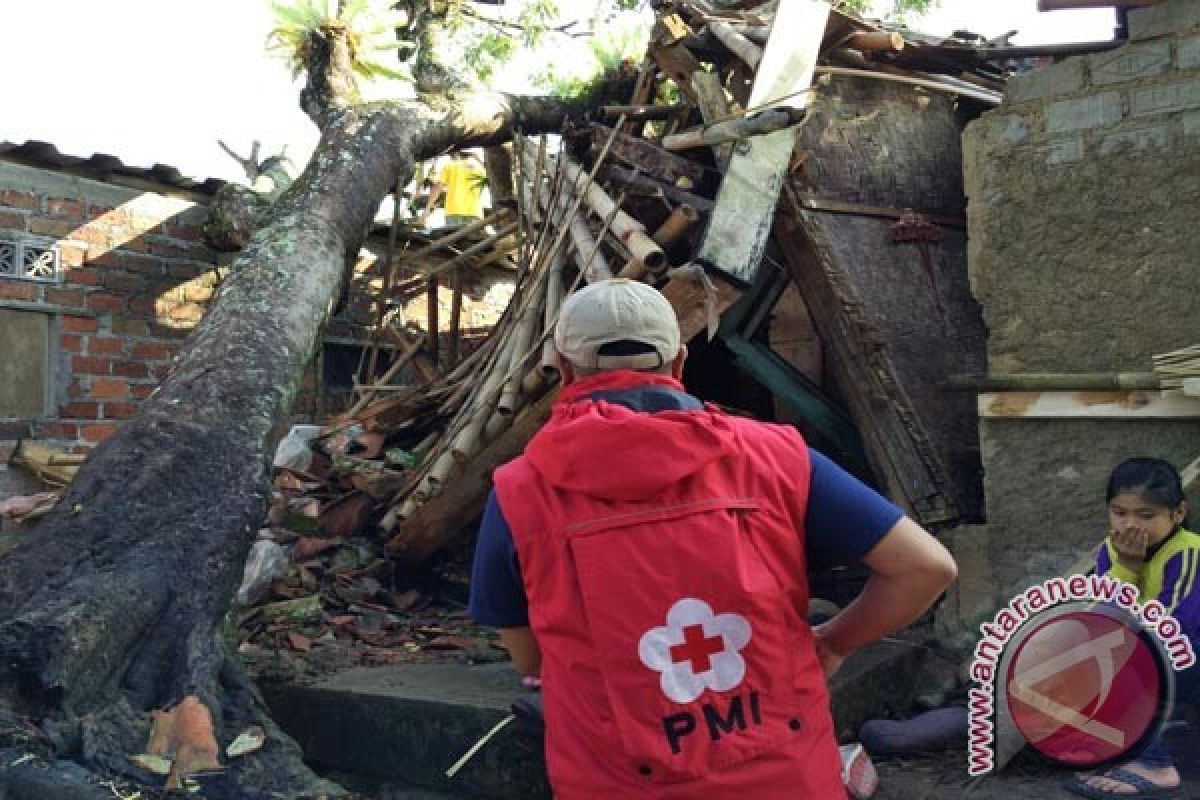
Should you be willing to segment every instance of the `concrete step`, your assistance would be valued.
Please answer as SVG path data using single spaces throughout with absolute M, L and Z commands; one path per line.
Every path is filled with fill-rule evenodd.
M 402 665 L 348 670 L 312 684 L 262 687 L 276 721 L 301 745 L 308 761 L 317 769 L 353 775 L 356 780 L 379 786 L 394 784 L 465 798 L 538 800 L 549 797 L 540 742 L 518 733 L 514 724 L 499 733 L 452 780 L 443 773 L 476 741 L 509 713 L 510 704 L 522 693 L 517 676 L 509 664 L 449 665 Z M 831 688 L 836 728 L 843 740 L 852 739 L 862 722 L 871 717 L 900 715 L 911 709 L 913 697 L 921 691 L 921 651 L 903 643 L 883 642 L 854 654 L 836 675 Z M 395 787 L 387 797 L 422 797 Z

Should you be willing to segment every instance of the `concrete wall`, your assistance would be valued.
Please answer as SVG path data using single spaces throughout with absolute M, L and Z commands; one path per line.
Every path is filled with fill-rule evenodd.
M 1070 59 L 1011 79 L 1004 104 L 968 127 L 964 137 L 965 180 L 969 204 L 969 268 L 972 288 L 983 307 L 988 330 L 989 373 L 1150 371 L 1151 355 L 1200 342 L 1200 1 L 1172 0 L 1154 7 L 1130 12 L 1131 42 L 1115 51 Z M 987 527 L 961 530 L 951 541 L 963 564 L 963 581 L 950 606 L 968 617 L 1033 581 L 1062 571 L 1104 536 L 1103 486 L 1109 469 L 1123 457 L 1159 455 L 1182 467 L 1200 454 L 1200 417 L 1159 419 L 983 419 L 981 425 L 987 512 Z

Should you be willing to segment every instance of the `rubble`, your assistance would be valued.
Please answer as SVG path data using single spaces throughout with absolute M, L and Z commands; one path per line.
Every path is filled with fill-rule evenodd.
M 430 235 L 394 220 L 376 281 L 376 340 L 395 346 L 390 363 L 376 347 L 364 354 L 354 401 L 319 430 L 294 429 L 277 454 L 272 509 L 247 570 L 238 635 L 240 650 L 258 673 L 301 677 L 348 664 L 505 658 L 493 639 L 468 621 L 463 606 L 470 548 L 458 535 L 481 513 L 494 467 L 514 457 L 549 415 L 558 377 L 549 340 L 563 297 L 587 282 L 618 276 L 653 282 L 676 307 L 685 340 L 704 332 L 770 393 L 815 444 L 905 505 L 915 518 L 935 528 L 979 516 L 978 490 L 970 486 L 972 403 L 962 392 L 913 399 L 928 377 L 970 373 L 982 325 L 966 291 L 959 156 L 939 151 L 955 120 L 997 104 L 1006 73 L 971 40 L 943 41 L 877 26 L 838 11 L 796 18 L 773 49 L 769 9 L 717 9 L 700 0 L 679 0 L 660 6 L 651 43 L 629 103 L 601 108 L 591 123 L 553 137 L 517 137 L 503 153 L 513 185 L 492 187 L 503 202 L 479 222 Z M 765 344 L 772 307 L 787 290 L 798 290 L 833 367 L 828 375 L 804 375 Z M 485 338 L 469 338 L 461 322 L 463 274 L 486 266 L 512 270 L 513 299 Z M 877 326 L 881 299 L 855 285 L 858 260 L 882 255 L 903 265 L 880 264 L 924 326 L 913 336 Z M 433 336 L 405 322 L 393 299 L 422 289 L 434 299 L 443 283 L 454 291 L 449 333 Z M 960 338 L 964 346 L 939 363 L 914 367 L 909 352 L 926 342 Z M 436 556 L 441 584 L 416 566 Z M 437 309 L 431 304 L 427 328 L 437 331 Z

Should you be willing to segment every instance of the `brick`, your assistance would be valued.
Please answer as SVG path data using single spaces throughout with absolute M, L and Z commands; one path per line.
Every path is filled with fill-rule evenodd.
M 101 276 L 101 284 L 107 288 L 125 293 L 134 292 L 142 288 L 146 282 L 144 278 L 140 276 L 125 272 L 115 271 L 110 271 Z
M 123 355 L 126 343 L 122 339 L 114 337 L 93 336 L 89 336 L 87 340 L 87 351 L 89 355 L 101 355 L 114 356 Z
M 88 207 L 88 215 L 95 222 L 108 227 L 122 227 L 130 224 L 130 215 L 125 209 L 91 203 Z
M 132 358 L 141 360 L 160 361 L 171 359 L 174 355 L 176 347 L 160 343 L 138 343 L 133 346 Z
M 87 383 L 90 379 L 79 376 L 73 377 L 68 385 L 68 397 L 72 400 L 83 400 L 91 398 Z
M 1200 68 L 1200 36 L 1193 36 L 1181 40 L 1178 45 L 1178 67 L 1181 69 L 1193 69 Z
M 60 324 L 62 331 L 80 333 L 95 333 L 98 329 L 98 322 L 95 318 L 64 315 L 61 317 Z
M 164 381 L 168 376 L 172 367 L 170 364 L 163 364 L 150 367 L 150 375 L 155 381 L 160 382 Z
M 102 248 L 106 250 L 110 248 L 110 239 L 107 228 L 94 222 L 88 223 L 76 228 L 72 233 L 71 238 L 76 240 L 85 242 L 97 248 Z
M 74 235 L 78 227 L 73 223 L 65 220 L 34 217 L 29 222 L 29 229 L 31 233 L 58 238 L 65 238 L 69 236 L 74 239 L 80 238 Z
M 67 440 L 76 440 L 79 436 L 79 426 L 75 423 L 59 421 L 52 421 L 37 424 L 37 435 L 41 438 Z
M 123 255 L 122 263 L 123 268 L 129 271 L 149 275 L 163 275 L 166 271 L 163 262 L 158 258 L 146 255 L 129 253 Z
M 1135 90 L 1131 95 L 1131 108 L 1133 116 L 1142 116 L 1188 110 L 1200 108 L 1200 80 L 1190 80 Z
M 27 220 L 26 215 L 18 212 L 0 211 L 0 228 L 11 230 L 25 231 Z
M 206 270 L 211 268 L 211 265 L 197 262 L 179 261 L 173 261 L 167 263 L 167 273 L 173 277 L 182 278 L 186 280 L 194 278 Z
M 26 421 L 15 420 L 0 421 L 0 440 L 13 440 L 27 438 L 31 435 L 32 431 L 30 423 Z
M 120 362 L 114 362 L 112 366 L 112 375 L 134 379 L 145 379 L 150 377 L 150 371 L 146 364 L 138 361 L 124 361 Z
M 59 249 L 60 261 L 60 265 L 67 268 L 82 266 L 86 252 L 82 249 L 74 246 L 66 245 L 60 245 Z
M 45 302 L 60 306 L 78 308 L 82 307 L 84 302 L 84 291 L 77 289 L 66 289 L 54 287 L 46 287 L 45 292 Z
M 82 439 L 86 441 L 98 444 L 113 435 L 119 429 L 119 423 L 113 423 L 99 422 L 80 426 L 79 432 Z
M 1071 58 L 1047 67 L 1013 75 L 1006 86 L 1006 101 L 1010 103 L 1021 103 L 1034 100 L 1071 94 L 1082 90 L 1084 85 L 1083 59 Z
M 144 320 L 121 318 L 117 318 L 112 321 L 112 333 L 124 336 L 145 336 L 150 334 L 150 325 Z
M 100 283 L 100 272 L 89 267 L 77 267 L 67 271 L 65 276 L 68 283 L 72 283 L 89 286 L 98 286 Z
M 156 315 L 156 301 L 152 298 L 141 296 L 132 298 L 129 302 L 129 314 L 145 317 L 152 317 Z
M 37 195 L 31 193 L 8 190 L 0 190 L 0 206 L 4 206 L 26 210 L 39 210 L 39 199 Z
M 40 286 L 36 284 L 8 279 L 0 279 L 0 298 L 33 302 L 38 301 Z
M 59 338 L 59 350 L 63 352 L 78 354 L 82 352 L 83 344 L 83 337 L 78 334 L 61 334 Z
M 86 307 L 90 310 L 110 313 L 122 311 L 126 308 L 126 299 L 118 295 L 105 292 L 91 292 L 86 298 L 85 303 Z
M 1186 31 L 1200 26 L 1200 4 L 1192 0 L 1166 0 L 1168 1 L 1144 8 L 1130 9 L 1128 13 L 1129 34 L 1131 39 L 1137 41 L 1173 33 Z
M 134 212 L 130 214 L 130 226 L 139 233 L 156 232 L 165 230 L 163 217 L 159 216 L 152 216 Z
M 110 374 L 111 370 L 111 359 L 106 357 L 96 356 L 74 356 L 71 360 L 71 366 L 72 372 L 78 375 L 101 375 L 106 376 Z
M 1118 92 L 1107 92 L 1086 97 L 1055 102 L 1047 106 L 1045 113 L 1045 125 L 1047 133 L 1057 133 L 1111 126 L 1122 118 L 1122 98 Z
M 1100 146 L 1100 154 L 1106 156 L 1119 152 L 1131 153 L 1153 148 L 1158 149 L 1165 149 L 1168 145 L 1170 139 L 1166 124 L 1157 126 L 1132 129 L 1109 134 L 1104 137 Z
M 167 226 L 167 231 L 170 236 L 195 242 L 204 242 L 204 230 L 198 226 L 174 223 Z
M 99 378 L 92 381 L 91 386 L 91 394 L 94 398 L 108 400 L 123 400 L 128 398 L 130 394 L 128 380 L 116 378 Z
M 94 420 L 100 418 L 100 404 L 96 402 L 81 401 L 77 401 L 66 404 L 59 411 L 58 416 L 62 418 L 73 419 L 89 419 Z
M 137 404 L 130 402 L 105 402 L 103 405 L 103 419 L 122 420 L 130 418 L 136 414 L 137 410 Z
M 98 248 L 89 248 L 87 262 L 92 266 L 97 268 L 106 269 L 119 270 L 124 268 L 124 264 L 122 254 L 116 250 Z
M 74 219 L 82 219 L 84 215 L 84 204 L 77 200 L 66 198 L 46 198 L 46 213 L 52 216 L 63 217 Z
M 1139 45 L 1128 45 L 1113 51 L 1091 55 L 1088 60 L 1091 67 L 1092 83 L 1098 87 L 1156 76 L 1168 70 L 1171 62 L 1171 50 L 1169 41 L 1163 40 Z
M 147 237 L 150 253 L 170 258 L 195 260 L 196 259 L 207 259 L 211 257 L 211 252 L 208 248 L 201 245 L 185 241 L 178 241 L 161 237 Z
M 138 400 L 143 400 L 149 397 L 155 391 L 157 387 L 153 385 L 140 384 L 130 386 L 133 397 Z

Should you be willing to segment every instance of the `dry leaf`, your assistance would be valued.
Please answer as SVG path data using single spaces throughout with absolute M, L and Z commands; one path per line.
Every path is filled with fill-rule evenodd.
M 138 767 L 157 775 L 165 776 L 170 773 L 172 766 L 172 761 L 168 758 L 161 756 L 148 753 L 140 754 L 129 756 L 129 760 Z
M 233 758 L 256 752 L 264 746 L 267 736 L 263 728 L 259 726 L 252 726 L 239 734 L 226 748 L 226 757 Z
M 291 554 L 293 563 L 303 562 L 315 555 L 337 546 L 342 543 L 342 538 L 325 538 L 305 536 L 300 538 L 296 543 Z
M 294 632 L 289 632 L 286 637 L 291 648 L 300 652 L 306 652 L 311 649 L 312 643 L 311 639 L 301 634 Z
M 152 711 L 153 723 L 147 748 L 148 754 L 173 758 L 173 762 L 167 778 L 165 789 L 181 789 L 187 776 L 195 772 L 221 769 L 218 757 L 219 748 L 215 738 L 211 714 L 208 708 L 195 695 L 188 695 L 176 706 L 165 711 Z

